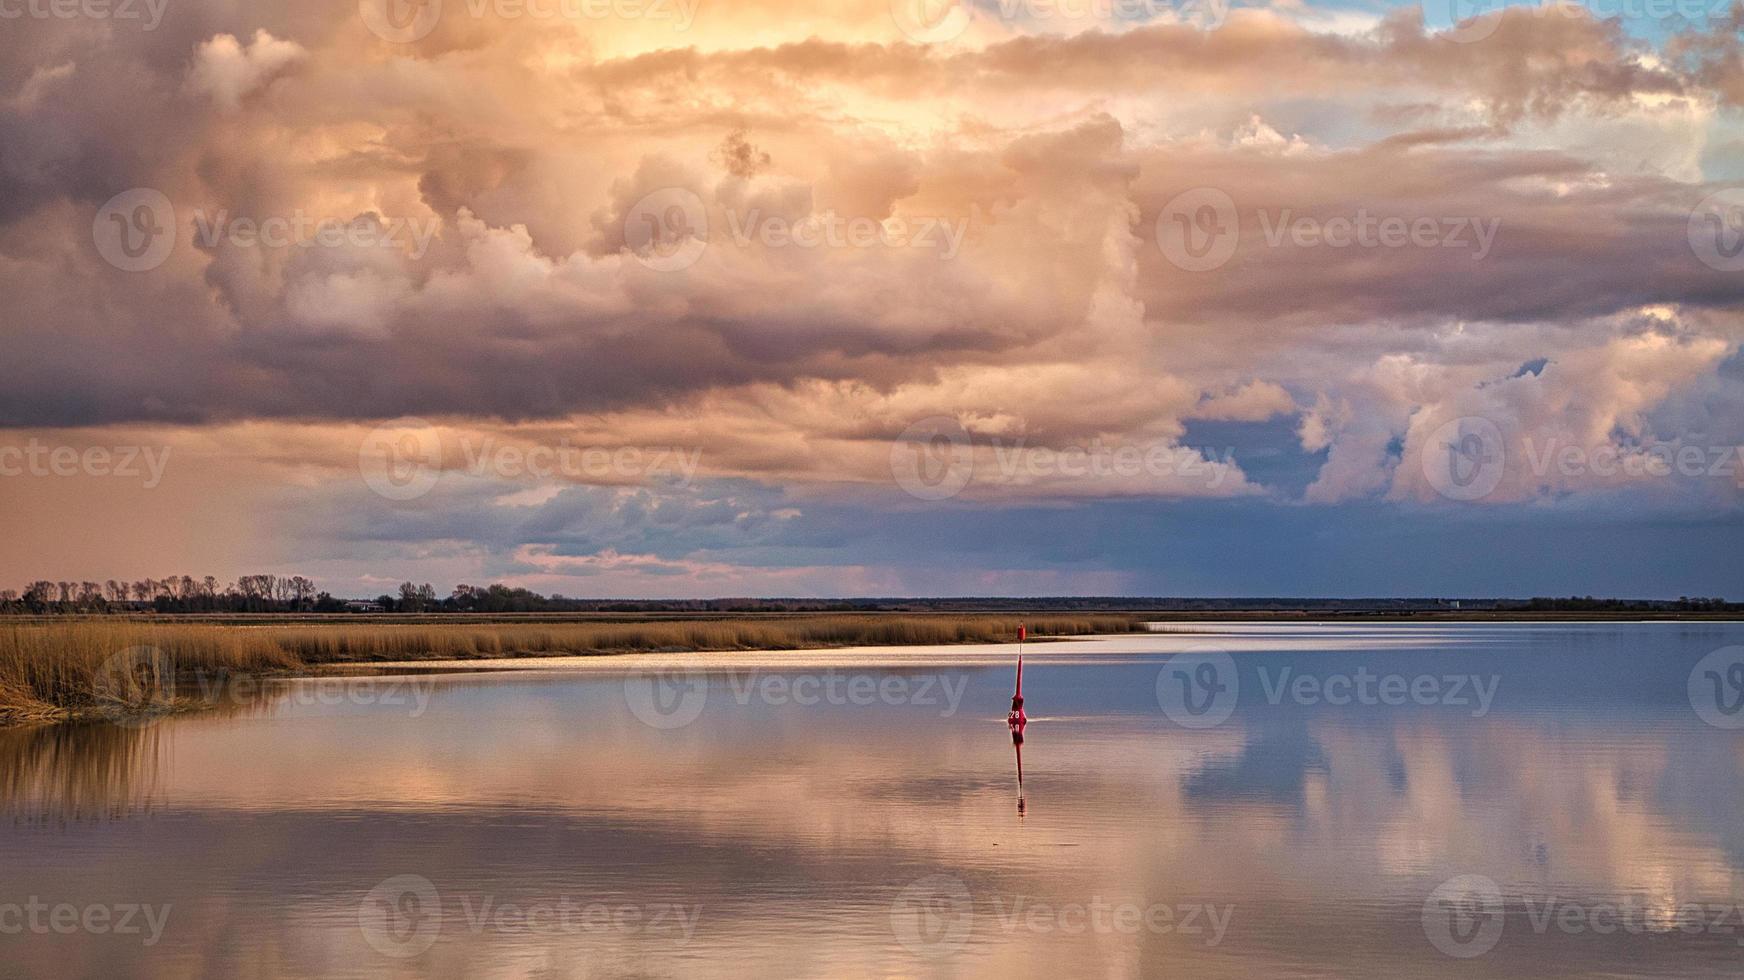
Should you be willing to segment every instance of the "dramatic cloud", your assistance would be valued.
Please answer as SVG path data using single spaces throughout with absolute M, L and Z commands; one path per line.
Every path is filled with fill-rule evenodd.
M 961 579 L 923 573 L 850 531 L 935 511 L 1096 515 L 1120 506 L 1222 506 L 1309 522 L 1341 506 L 1469 522 L 1477 513 L 1736 521 L 1744 491 L 1721 459 L 1744 441 L 1743 288 L 1738 13 L 1709 25 L 1638 24 L 1567 8 L 1512 8 L 1468 24 L 1427 26 L 1415 7 L 1367 18 L 1281 4 L 1127 23 L 1012 18 L 977 6 L 958 35 L 930 43 L 881 1 L 835 5 L 667 3 L 604 8 L 449 2 L 394 20 L 372 1 L 245 5 L 199 0 L 141 11 L 141 21 L 18 18 L 0 38 L 0 446 L 147 445 L 172 451 L 170 468 L 239 514 L 189 555 L 302 563 L 355 590 L 373 558 L 458 577 L 498 575 L 573 593 L 594 587 L 716 592 L 1135 587 L 1133 562 L 1057 544 L 964 558 Z M 403 499 L 373 491 L 360 460 L 390 424 L 395 447 L 424 445 L 437 489 Z M 0 477 L 0 503 L 31 508 L 50 527 L 76 519 L 45 476 Z M 570 451 L 673 453 L 683 467 L 558 465 Z M 33 575 L 41 552 L 0 561 L 0 578 Z

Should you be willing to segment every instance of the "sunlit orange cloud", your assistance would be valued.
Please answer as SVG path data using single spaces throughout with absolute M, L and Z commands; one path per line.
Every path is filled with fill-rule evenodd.
M 666 493 L 648 474 L 467 471 L 466 446 L 676 447 L 696 451 L 687 486 L 739 480 L 781 497 L 764 510 L 904 499 L 890 456 L 908 431 L 944 419 L 963 433 L 976 474 L 959 501 L 985 506 L 1244 497 L 1271 503 L 1445 503 L 1422 465 L 1448 418 L 1494 415 L 1511 448 L 1575 438 L 1587 453 L 1744 443 L 1736 376 L 1739 276 L 1703 229 L 1729 205 L 1709 146 L 1735 139 L 1736 45 L 1725 29 L 1686 31 L 1655 47 L 1585 13 L 1507 10 L 1474 37 L 1428 28 L 1414 8 L 1336 23 L 1292 5 L 1231 10 L 1210 24 L 1167 12 L 1136 22 L 1034 18 L 1023 5 L 976 6 L 959 32 L 918 29 L 890 4 L 678 3 L 554 17 L 506 0 L 443 0 L 431 22 L 378 19 L 369 4 L 177 7 L 151 32 L 22 21 L 0 41 L 0 135 L 30 151 L 0 176 L 0 275 L 9 305 L 0 329 L 0 445 L 131 440 L 174 448 L 174 501 L 23 477 L 0 488 L 49 528 L 93 527 L 133 575 L 169 559 L 230 565 L 237 554 L 361 566 L 368 559 L 339 543 L 323 558 L 300 546 L 326 507 L 336 534 L 372 505 L 396 561 L 474 561 L 480 574 L 536 574 L 474 527 L 556 504 L 563 489 Z M 444 491 L 412 506 L 369 495 L 356 458 L 372 430 L 409 417 L 437 432 Z M 1319 470 L 1299 487 L 1267 483 L 1233 447 L 1186 443 L 1209 421 L 1272 427 Z M 1215 479 L 1145 469 L 1087 480 L 1032 463 L 1103 450 L 1186 454 L 1211 466 Z M 1632 488 L 1591 473 L 1515 471 L 1480 503 L 1514 505 Z M 1641 506 L 1736 508 L 1738 486 L 1708 479 L 1649 482 Z M 1224 239 L 1206 262 L 1176 247 L 1210 215 Z M 0 575 L 43 575 L 50 530 Z M 142 529 L 173 512 L 188 530 L 173 542 Z M 667 546 L 661 562 L 719 560 Z M 45 564 L 77 574 L 77 546 Z M 122 237 L 151 233 L 154 247 L 134 254 Z M 577 559 L 602 544 L 569 541 Z

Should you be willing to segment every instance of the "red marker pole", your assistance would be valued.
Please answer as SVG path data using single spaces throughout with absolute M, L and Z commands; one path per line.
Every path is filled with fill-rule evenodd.
M 1019 646 L 1016 673 L 1016 681 L 1011 710 L 1008 716 L 1008 723 L 1015 728 L 1019 728 L 1027 722 L 1027 718 L 1023 708 L 1022 683 L 1022 644 L 1026 636 L 1026 627 L 1021 623 L 1018 628 L 1018 642 Z

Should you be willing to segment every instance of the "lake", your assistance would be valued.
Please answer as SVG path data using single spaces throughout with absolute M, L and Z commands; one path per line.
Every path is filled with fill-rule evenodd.
M 160 720 L 0 731 L 0 976 L 891 977 L 1707 977 L 1744 971 L 1744 626 L 1718 623 L 1194 625 L 1151 634 L 1027 645 L 1022 762 L 1005 721 L 1013 681 L 1012 647 L 912 648 L 521 661 L 478 672 L 285 681 L 221 693 L 216 710 Z

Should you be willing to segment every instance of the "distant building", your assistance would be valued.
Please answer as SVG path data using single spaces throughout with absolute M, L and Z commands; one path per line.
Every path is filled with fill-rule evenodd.
M 344 605 L 344 611 L 354 613 L 381 613 L 386 611 L 384 607 L 378 603 L 367 601 L 346 601 Z

